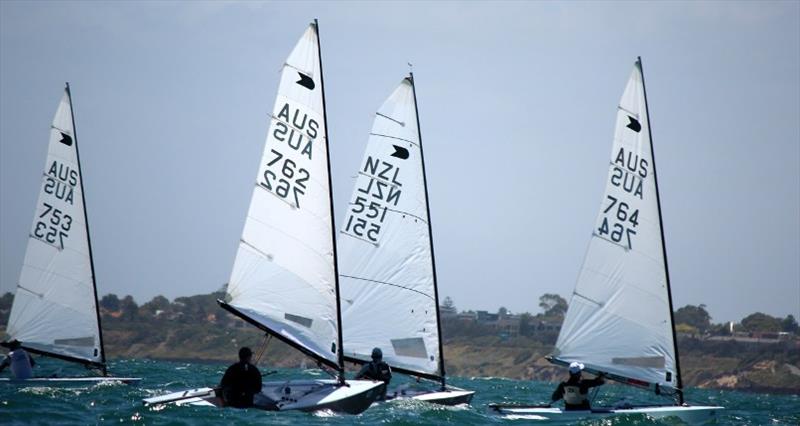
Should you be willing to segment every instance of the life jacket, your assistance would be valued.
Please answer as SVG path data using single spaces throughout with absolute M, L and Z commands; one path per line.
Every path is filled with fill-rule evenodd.
M 564 385 L 564 393 L 563 397 L 566 404 L 571 405 L 584 405 L 588 404 L 587 394 L 582 394 L 580 386 L 574 385 Z
M 27 352 L 22 349 L 17 349 L 10 352 L 9 357 L 12 365 L 10 366 L 12 374 L 16 379 L 30 379 L 33 375 L 30 357 Z
M 389 366 L 384 362 L 371 362 L 370 364 L 369 371 L 370 375 L 373 380 L 381 380 L 379 381 L 389 382 L 391 378 L 391 370 Z

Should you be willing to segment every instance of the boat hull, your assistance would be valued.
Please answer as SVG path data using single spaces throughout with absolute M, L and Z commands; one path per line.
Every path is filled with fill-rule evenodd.
M 322 410 L 330 410 L 335 412 L 351 414 L 358 414 L 364 411 L 381 395 L 384 383 L 376 381 L 354 380 L 347 381 L 345 386 L 340 385 L 337 380 L 287 380 L 267 382 L 263 383 L 261 392 L 254 396 L 254 408 L 270 411 L 281 411 L 296 410 L 310 412 Z M 167 404 L 224 407 L 223 401 L 216 396 L 215 388 L 198 388 L 173 393 L 143 400 L 144 405 L 156 405 Z
M 398 390 L 386 396 L 386 401 L 405 400 L 409 399 L 427 402 L 436 404 L 449 406 L 463 404 L 469 404 L 474 396 L 475 392 L 454 387 L 448 387 L 444 390 L 438 390 L 434 391 L 424 390 L 406 390 L 408 389 Z
M 725 408 L 717 406 L 642 406 L 622 407 L 618 408 L 612 407 L 598 407 L 591 410 L 564 410 L 560 408 L 543 406 L 508 405 L 496 404 L 490 404 L 489 407 L 494 413 L 513 418 L 532 420 L 573 420 L 622 416 L 644 416 L 655 419 L 678 418 L 682 421 L 691 424 L 699 424 L 716 420 L 717 412 Z
M 61 387 L 94 385 L 101 383 L 109 383 L 118 382 L 128 384 L 135 384 L 140 382 L 142 378 L 122 377 L 63 377 L 61 378 L 57 377 L 55 378 L 38 378 L 22 379 L 0 378 L 0 385 L 25 386 L 63 386 Z

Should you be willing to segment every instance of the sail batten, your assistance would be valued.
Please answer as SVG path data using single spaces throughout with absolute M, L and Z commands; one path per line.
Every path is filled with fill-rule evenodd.
M 436 380 L 442 379 L 440 336 L 432 242 L 430 233 L 428 204 L 413 82 L 410 78 L 404 78 L 376 113 L 346 216 L 340 229 L 339 248 L 345 358 L 362 363 L 370 360 L 373 347 L 381 348 L 384 360 L 396 371 Z
M 323 86 L 317 27 L 311 23 L 295 46 L 283 67 L 275 103 L 268 122 L 269 127 L 249 208 L 240 240 L 223 307 L 254 325 L 286 342 L 322 363 L 335 368 L 341 364 L 336 353 L 340 350 L 333 231 Z
M 605 189 L 586 255 L 554 350 L 553 359 L 565 364 L 575 361 L 585 364 L 587 369 L 612 375 L 629 384 L 651 384 L 661 389 L 681 387 L 673 331 L 670 295 L 649 123 L 641 67 L 637 60 L 617 109 L 616 126 Z
M 104 368 L 105 361 L 85 203 L 83 185 L 70 91 L 67 84 L 51 125 L 47 159 L 44 168 L 39 196 L 7 329 L 7 340 L 18 340 L 26 349 L 36 353 Z

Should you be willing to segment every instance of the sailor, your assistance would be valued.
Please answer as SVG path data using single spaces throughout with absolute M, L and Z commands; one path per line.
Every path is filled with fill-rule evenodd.
M 392 376 L 390 366 L 382 361 L 382 350 L 376 346 L 372 351 L 371 357 L 372 361 L 364 365 L 354 378 L 359 379 L 366 379 L 379 381 L 383 381 L 385 385 L 383 388 L 382 393 L 381 400 L 385 399 L 388 386 Z
M 34 376 L 32 369 L 36 362 L 33 359 L 21 346 L 20 342 L 16 340 L 7 343 L 3 341 L 2 345 L 10 349 L 9 353 L 0 365 L 0 372 L 10 365 L 13 378 L 18 379 L 28 379 Z
M 555 402 L 563 398 L 565 403 L 565 410 L 591 410 L 590 404 L 587 396 L 589 388 L 602 385 L 606 382 L 601 375 L 594 379 L 582 379 L 581 375 L 584 368 L 584 364 L 577 362 L 572 362 L 569 366 L 569 373 L 570 375 L 568 380 L 560 383 L 552 395 L 552 402 Z
M 249 347 L 242 347 L 239 351 L 239 362 L 232 365 L 227 369 L 221 381 L 220 385 L 221 395 L 225 405 L 237 408 L 245 408 L 253 406 L 253 397 L 261 391 L 262 385 L 262 376 L 258 369 L 251 362 L 253 353 Z

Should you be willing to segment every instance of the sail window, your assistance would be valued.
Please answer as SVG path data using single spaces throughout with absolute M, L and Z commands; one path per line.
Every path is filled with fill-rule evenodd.
M 641 357 L 619 358 L 612 358 L 612 363 L 615 364 L 639 367 L 648 368 L 665 368 L 665 358 L 662 356 L 656 356 L 654 357 Z
M 392 339 L 391 341 L 395 354 L 399 356 L 405 356 L 424 359 L 428 358 L 427 350 L 426 349 L 423 338 L 418 337 L 416 338 Z
M 296 323 L 308 328 L 310 328 L 313 322 L 313 320 L 312 319 L 293 314 L 285 313 L 284 317 L 285 319 Z

